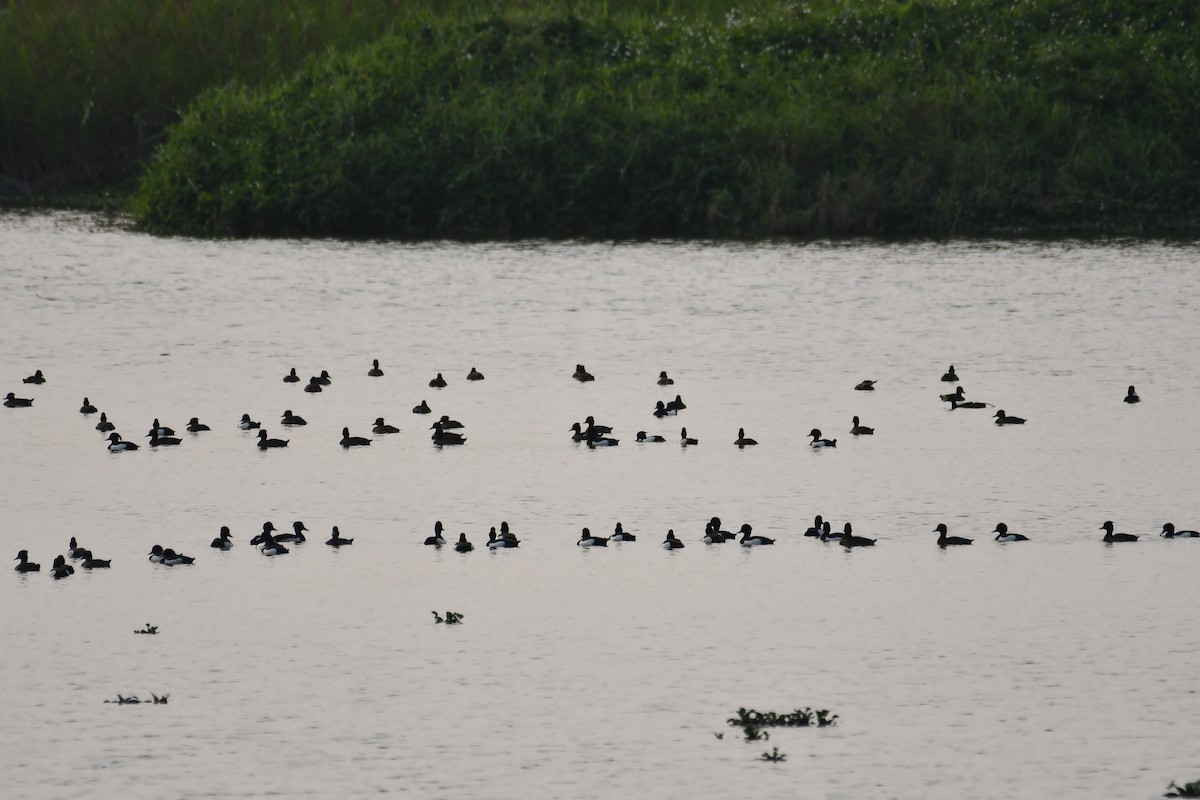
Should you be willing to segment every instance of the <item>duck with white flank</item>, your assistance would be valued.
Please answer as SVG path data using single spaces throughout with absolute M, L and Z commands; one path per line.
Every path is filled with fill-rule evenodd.
M 240 429 L 245 430 L 257 429 L 261 427 L 260 422 L 251 420 L 250 416 L 244 413 L 239 421 L 238 426 Z
M 587 372 L 587 371 L 583 364 L 577 364 L 576 369 L 572 377 L 574 379 L 581 382 L 587 382 L 594 381 L 594 376 Z
M 1130 385 L 1127 390 L 1127 394 L 1123 401 L 1128 404 L 1132 404 L 1140 402 L 1140 398 L 1137 394 L 1133 385 Z
M 813 438 L 809 445 L 814 448 L 831 448 L 836 447 L 837 439 L 828 439 L 822 438 L 822 432 L 815 428 L 811 430 L 809 436 Z
M 664 541 L 661 545 L 663 549 L 671 550 L 684 548 L 684 543 L 676 538 L 673 530 L 669 530 Z
M 455 550 L 460 553 L 469 552 L 474 549 L 473 544 L 467 540 L 465 533 L 460 533 L 460 536 L 455 545 Z
M 152 563 L 162 563 L 164 551 L 161 546 L 156 544 L 152 548 L 148 555 L 148 560 Z
M 994 531 L 997 534 L 994 541 L 1001 542 L 1005 542 L 1028 541 L 1028 537 L 1021 534 L 1013 533 L 1009 533 L 1006 523 L 998 523 Z
M 188 556 L 178 553 L 172 549 L 168 548 L 161 551 L 161 563 L 168 566 L 187 565 L 193 564 L 195 560 L 194 557 Z
M 383 417 L 380 417 L 375 420 L 375 424 L 372 430 L 376 434 L 389 434 L 398 433 L 400 430 L 396 427 L 386 423 L 385 422 Z
M 704 544 L 723 544 L 726 540 L 719 530 L 715 530 L 711 522 L 706 523 L 704 535 L 701 540 Z
M 863 380 L 853 388 L 858 391 L 874 391 L 876 380 Z
M 1165 538 L 1196 538 L 1200 537 L 1200 532 L 1192 530 L 1183 530 L 1177 531 L 1173 523 L 1168 522 L 1164 524 L 1162 531 L 1159 535 Z
M 996 425 L 1025 425 L 1026 419 L 1007 415 L 1003 409 L 999 409 L 994 416 Z
M 845 523 L 843 531 L 836 532 L 832 531 L 831 524 L 826 520 L 822 526 L 822 531 L 820 536 L 821 542 L 827 542 L 839 540 L 844 536 L 852 534 L 852 527 L 850 523 Z
M 260 551 L 266 556 L 276 556 L 290 553 L 290 550 L 280 543 L 276 541 L 272 534 L 264 533 L 262 541 L 259 546 Z
M 334 547 L 339 547 L 353 544 L 354 540 L 353 538 L 349 538 L 349 539 L 341 537 L 338 526 L 332 526 L 332 537 L 326 541 L 325 544 Z
M 466 437 L 461 434 L 451 431 L 445 430 L 439 421 L 432 426 L 434 432 L 431 436 L 431 440 L 435 446 L 446 446 L 461 445 L 465 443 Z
M 295 414 L 288 408 L 281 417 L 281 424 L 287 426 L 304 426 L 308 424 L 305 419 Z
M 487 545 L 488 549 L 497 549 L 514 548 L 519 546 L 520 542 L 513 534 L 506 532 L 500 535 L 497 534 L 495 526 L 489 530 L 489 539 Z
M 32 406 L 34 401 L 32 398 L 17 398 L 13 392 L 8 392 L 4 401 L 4 406 L 9 408 L 26 407 Z
M 308 530 L 304 525 L 302 521 L 295 521 L 293 524 L 293 532 L 281 534 L 273 537 L 276 542 L 291 542 L 299 544 L 305 542 L 306 538 L 303 532 Z
M 961 402 L 965 400 L 964 390 L 962 386 L 957 386 L 954 393 L 939 395 L 939 399 L 944 402 Z
M 230 529 L 226 526 L 222 526 L 219 532 L 219 536 L 210 542 L 210 548 L 225 550 L 231 549 L 233 545 Z
M 678 412 L 674 409 L 668 409 L 663 401 L 657 401 L 656 406 L 652 413 L 657 418 L 661 418 L 669 416 L 676 416 Z
M 680 443 L 683 447 L 698 445 L 698 439 L 688 437 L 686 428 L 681 428 L 680 437 Z
M 822 529 L 823 519 L 822 515 L 819 514 L 814 517 L 814 524 L 805 530 L 804 535 L 806 537 L 820 537 L 822 534 Z
M 850 523 L 846 523 L 840 542 L 842 546 L 848 549 L 856 547 L 874 546 L 877 540 L 864 537 L 853 536 Z
M 719 517 L 715 516 L 710 519 L 708 524 L 711 529 L 711 532 L 725 541 L 733 540 L 737 538 L 736 534 L 721 529 L 721 521 Z
M 71 535 L 66 555 L 68 558 L 75 559 L 80 557 L 83 549 L 78 546 L 76 537 Z
M 189 422 L 185 430 L 190 433 L 197 433 L 211 430 L 210 426 L 200 423 L 197 417 L 192 417 Z
M 283 377 L 283 382 L 288 383 L 295 383 L 300 382 L 301 378 L 297 374 L 296 369 L 292 367 L 289 373 Z
M 852 427 L 850 431 L 852 435 L 858 436 L 861 435 L 873 435 L 876 429 L 860 425 L 860 420 L 858 416 L 854 416 L 852 419 Z
M 115 452 L 130 451 L 139 449 L 139 445 L 135 443 L 123 440 L 120 434 L 114 431 L 109 435 L 108 439 L 109 443 L 107 447 L 110 452 Z
M 583 547 L 606 547 L 608 543 L 608 538 L 604 537 L 593 536 L 587 527 L 582 529 L 580 539 L 577 541 L 577 545 Z
M 412 413 L 417 414 L 427 414 L 431 413 L 431 410 L 424 399 L 419 404 L 412 409 Z
M 954 365 L 950 365 L 946 373 L 944 373 L 940 380 L 943 382 L 957 382 L 959 379 L 955 371 Z
M 362 446 L 369 446 L 372 441 L 364 437 L 350 436 L 348 427 L 344 427 L 342 431 L 342 437 L 339 444 L 343 447 L 347 449 L 351 447 Z
M 484 375 L 478 371 L 475 367 L 472 367 L 468 374 L 467 379 L 469 381 L 481 381 L 485 379 Z
M 439 372 L 434 379 L 430 380 L 428 386 L 432 388 L 442 388 L 446 387 L 447 383 L 441 373 Z
M 262 531 L 250 540 L 250 544 L 253 546 L 261 545 L 276 529 L 272 522 L 268 521 L 263 524 Z
M 739 532 L 743 535 L 739 543 L 744 546 L 756 546 L 773 545 L 776 540 L 760 535 L 753 535 L 751 525 L 747 524 L 743 524 Z
M 110 432 L 115 430 L 115 425 L 108 420 L 106 413 L 101 412 L 100 420 L 95 427 L 96 430 L 102 432 Z
M 673 379 L 669 378 L 666 371 L 661 371 L 657 380 L 657 385 L 662 386 L 673 385 L 674 383 Z
M 1106 521 L 1100 528 L 1105 531 L 1105 535 L 1102 540 L 1107 543 L 1120 542 L 1136 542 L 1140 536 L 1123 533 L 1114 533 L 1114 524 L 1110 521 Z
M 36 572 L 41 570 L 40 564 L 28 561 L 29 556 L 27 550 L 20 550 L 14 560 L 19 562 L 14 569 L 20 573 Z
M 644 431 L 638 431 L 636 442 L 657 443 L 666 442 L 665 438 L 659 435 L 649 435 Z
M 372 363 L 372 367 L 367 374 L 370 377 L 382 377 L 384 374 L 379 365 L 379 359 L 373 359 Z
M 746 437 L 743 428 L 739 428 L 737 438 L 734 443 L 739 449 L 741 449 L 747 446 L 753 446 L 759 444 L 755 439 Z
M 158 418 L 155 418 L 151 426 L 146 435 L 147 438 L 162 437 L 170 437 L 175 436 L 175 430 L 169 427 L 161 425 Z
M 84 397 L 80 410 L 80 413 L 86 415 L 96 413 L 97 409 L 94 405 L 91 404 L 88 397 Z
M 615 525 L 613 534 L 609 537 L 611 541 L 620 542 L 631 542 L 636 541 L 636 535 L 624 531 L 621 522 L 618 521 Z
M 946 524 L 940 524 L 933 530 L 939 534 L 937 542 L 938 546 L 944 548 L 948 546 L 959 546 L 972 544 L 973 540 L 968 538 L 953 536 L 955 537 L 948 536 L 948 530 Z
M 50 573 L 54 579 L 59 579 L 67 577 L 75 572 L 74 568 L 66 563 L 64 556 L 59 555 L 55 557 Z
M 261 450 L 272 448 L 282 448 L 287 446 L 290 440 L 285 440 L 272 438 L 268 438 L 268 432 L 260 429 L 258 435 L 257 447 Z
M 436 521 L 434 527 L 434 535 L 427 537 L 424 541 L 425 545 L 439 546 L 444 545 L 446 541 L 443 535 L 443 526 L 440 521 Z

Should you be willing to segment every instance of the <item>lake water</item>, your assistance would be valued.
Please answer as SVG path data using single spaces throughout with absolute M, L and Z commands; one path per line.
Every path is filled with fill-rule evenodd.
M 1163 522 L 1199 526 L 1200 248 L 1192 244 L 1129 242 L 423 244 L 157 239 L 106 227 L 84 214 L 0 215 L 0 392 L 36 398 L 33 408 L 1 409 L 0 554 L 27 549 L 44 571 L 2 580 L 0 764 L 6 798 L 362 797 L 384 793 L 426 798 L 876 798 L 1159 797 L 1169 780 L 1200 780 L 1197 664 L 1200 542 L 1158 538 Z M 841 715 L 832 729 L 773 729 L 770 741 L 746 743 L 726 721 L 740 707 L 783 713 L 812 705 Z M 268 519 L 281 528 L 303 519 L 312 537 L 283 558 L 262 557 L 248 542 Z M 113 567 L 56 581 L 45 572 L 73 535 Z M 698 540 L 710 516 L 776 539 L 774 547 L 705 546 Z M 816 513 L 879 542 L 851 552 L 801 536 Z M 114 455 L 78 407 L 87 395 L 141 451 Z M 589 415 L 614 428 L 620 447 L 588 450 L 567 429 Z M 470 555 L 421 545 L 436 519 L 477 544 Z M 465 423 L 466 446 L 434 448 L 427 429 L 443 413 Z M 968 397 L 994 406 L 948 411 L 940 375 L 953 363 Z M 590 550 L 575 546 L 582 526 L 606 535 L 619 520 L 639 541 Z M 365 437 L 379 415 L 402 429 L 363 448 L 340 448 L 341 427 Z M 235 423 L 246 412 L 290 446 L 262 452 Z M 489 528 L 505 519 L 523 542 L 517 551 L 483 550 Z M 182 433 L 181 447 L 150 449 L 144 434 L 155 417 Z M 305 378 L 328 369 L 334 383 L 319 395 L 280 380 L 292 366 Z M 146 561 L 154 543 L 197 557 L 194 566 L 169 568 Z M 106 705 L 118 695 L 170 693 L 167 707 Z M 941 521 L 975 545 L 941 550 L 931 529 Z M 1105 546 L 1099 526 L 1109 518 L 1142 542 Z M 688 406 L 677 418 L 654 419 L 653 405 L 680 394 Z M 990 533 L 1001 520 L 1032 541 L 998 545 Z M 337 551 L 322 544 L 334 524 L 356 544 Z M 835 450 L 809 448 L 810 428 L 839 439 Z M 993 425 L 996 408 L 1030 419 L 1024 427 Z M 222 524 L 233 530 L 232 551 L 208 548 Z M 435 625 L 432 610 L 464 613 L 463 625 Z M 740 426 L 761 444 L 742 451 L 731 445 Z M 304 429 L 279 426 L 285 408 L 309 420 Z M 669 528 L 687 544 L 680 552 L 659 548 Z M 668 436 L 667 444 L 635 444 L 637 430 Z M 197 436 L 181 432 L 192 415 L 213 428 Z M 788 756 L 783 764 L 756 760 L 772 745 Z M 597 377 L 586 385 L 570 379 L 578 362 Z M 854 414 L 877 435 L 849 436 Z M 862 379 L 878 380 L 875 393 L 853 391 Z M 700 446 L 676 444 L 682 425 Z M 20 383 L 40 367 L 47 384 Z M 1132 383 L 1144 402 L 1121 402 Z M 434 415 L 409 413 L 424 398 Z M 386 376 L 365 375 L 376 357 Z M 149 621 L 159 636 L 132 634 Z

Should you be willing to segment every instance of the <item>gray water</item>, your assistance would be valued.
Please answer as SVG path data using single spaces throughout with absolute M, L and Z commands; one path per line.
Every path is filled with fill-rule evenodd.
M 1198 527 L 1198 247 L 1150 242 L 708 244 L 215 242 L 141 237 L 74 214 L 0 215 L 0 392 L 36 398 L 32 409 L 0 409 L 0 554 L 27 548 L 44 571 L 2 580 L 0 763 L 5 798 L 358 797 L 386 793 L 435 798 L 768 798 L 1159 797 L 1169 780 L 1200 780 L 1196 670 L 1199 542 L 1158 538 L 1162 523 Z M 812 705 L 841 715 L 831 729 L 773 729 L 770 741 L 747 743 L 725 722 L 740 707 L 782 712 Z M 248 542 L 267 519 L 284 529 L 299 518 L 312 533 L 285 558 L 264 558 Z M 45 572 L 73 535 L 113 567 L 56 581 Z M 709 517 L 777 539 L 774 547 L 705 546 L 699 540 Z M 879 543 L 853 552 L 801 536 L 816 513 Z M 113 455 L 78 406 L 87 395 L 141 451 Z M 590 414 L 615 428 L 620 447 L 592 450 L 571 441 L 568 427 Z M 995 404 L 986 410 L 947 410 L 939 377 L 953 363 L 969 398 Z M 427 427 L 442 413 L 465 422 L 466 446 L 433 448 Z M 421 545 L 436 519 L 477 545 L 470 555 Z M 575 546 L 582 526 L 606 535 L 619 520 L 639 541 L 590 550 Z M 362 449 L 339 448 L 340 428 L 365 436 L 378 415 L 402 429 Z M 246 412 L 290 446 L 264 452 L 235 423 Z M 505 519 L 523 542 L 517 551 L 483 550 L 487 529 Z M 144 435 L 154 417 L 181 432 L 182 446 L 152 451 Z M 304 378 L 328 369 L 334 384 L 315 396 L 280 380 L 293 365 Z M 197 557 L 190 568 L 147 563 L 153 543 Z M 931 530 L 940 521 L 976 544 L 941 551 Z M 168 706 L 104 704 L 118 695 L 170 693 Z M 1109 518 L 1142 542 L 1105 546 L 1099 526 Z M 998 545 L 990 533 L 1001 520 L 1032 541 Z M 680 393 L 689 408 L 657 421 L 650 409 Z M 334 524 L 356 544 L 336 551 L 322 544 Z M 206 546 L 228 524 L 237 545 L 225 553 Z M 1030 420 L 1023 428 L 992 425 L 996 408 Z M 812 427 L 839 441 L 835 450 L 808 447 Z M 435 625 L 432 610 L 464 613 L 460 626 Z M 875 437 L 849 436 L 851 415 L 876 428 Z M 285 408 L 309 420 L 300 430 L 278 425 Z M 740 426 L 761 445 L 742 451 L 731 445 Z M 667 435 L 668 444 L 636 445 L 637 430 Z M 687 544 L 680 552 L 658 547 L 669 528 Z M 196 436 L 181 431 L 192 415 L 214 428 Z M 577 362 L 597 376 L 591 384 L 570 380 Z M 865 378 L 879 381 L 874 394 L 852 390 Z M 756 760 L 774 745 L 787 762 Z M 700 446 L 677 446 L 682 425 Z M 40 367 L 46 385 L 20 383 Z M 1121 402 L 1130 383 L 1144 402 Z M 434 415 L 409 413 L 424 398 Z M 365 376 L 376 357 L 386 376 Z M 132 634 L 149 621 L 159 636 Z M 438 371 L 450 386 L 427 388 Z M 660 369 L 677 383 L 655 386 Z

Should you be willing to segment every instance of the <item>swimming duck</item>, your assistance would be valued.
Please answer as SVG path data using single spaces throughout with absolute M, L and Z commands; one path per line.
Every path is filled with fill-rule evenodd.
M 840 541 L 840 545 L 848 549 L 856 547 L 874 546 L 877 540 L 873 539 L 852 535 L 850 523 L 846 523 L 844 531 Z
M 676 538 L 673 530 L 669 530 L 661 546 L 665 549 L 671 550 L 684 548 L 684 543 Z
M 25 384 L 33 384 L 38 385 L 46 383 L 41 369 L 37 369 L 34 374 L 28 377 L 24 378 L 22 382 Z
M 342 431 L 342 436 L 340 443 L 343 448 L 348 448 L 356 446 L 369 446 L 372 441 L 364 437 L 352 437 L 350 436 L 348 427 L 344 427 Z
M 623 530 L 622 524 L 618 521 L 615 525 L 614 532 L 609 538 L 611 541 L 622 542 L 631 542 L 636 541 L 636 535 L 628 533 Z
M 276 535 L 272 537 L 276 542 L 287 542 L 302 543 L 307 540 L 303 532 L 309 530 L 304 525 L 302 521 L 295 521 L 293 524 L 293 532 Z
M 292 410 L 288 409 L 287 408 L 281 418 L 281 424 L 287 426 L 305 426 L 307 423 L 305 419 L 292 413 Z
M 211 548 L 226 550 L 231 549 L 233 545 L 230 537 L 231 535 L 229 528 L 226 526 L 222 526 L 219 533 L 219 536 L 210 543 Z
M 434 535 L 426 538 L 423 544 L 428 545 L 439 546 L 444 545 L 446 541 L 442 534 L 443 528 L 441 521 L 436 521 L 434 528 Z
M 262 544 L 276 529 L 272 522 L 268 521 L 263 524 L 262 531 L 251 539 L 250 543 L 253 547 Z
M 859 416 L 854 416 L 852 419 L 852 423 L 851 434 L 856 436 L 861 435 L 874 435 L 874 428 L 863 426 L 860 423 Z
M 860 391 L 874 391 L 874 384 L 878 381 L 872 380 L 863 380 L 854 387 L 855 390 Z
M 594 438 L 587 438 L 586 443 L 589 448 L 618 446 L 620 440 L 618 439 L 602 436 L 597 436 Z
M 375 424 L 372 430 L 376 434 L 389 434 L 398 433 L 399 429 L 393 425 L 386 424 L 383 417 L 380 417 L 375 420 Z
M 668 409 L 663 401 L 657 401 L 653 414 L 657 418 L 662 418 L 668 416 L 676 416 L 678 412 L 674 409 Z
M 323 387 L 331 385 L 331 377 L 326 370 L 322 370 L 319 376 L 312 377 L 310 380 Z
M 146 435 L 147 438 L 162 437 L 171 437 L 175 435 L 174 429 L 161 425 L 156 417 Z
M 488 549 L 500 549 L 518 547 L 519 541 L 511 534 L 507 534 L 503 536 L 498 536 L 495 527 L 492 527 L 489 532 L 489 539 L 487 545 Z
M 211 430 L 210 426 L 200 423 L 197 417 L 194 417 L 189 420 L 188 426 L 186 428 L 187 432 L 196 433 Z
M 84 397 L 79 413 L 86 415 L 96 413 L 97 408 L 91 404 L 88 397 Z
M 152 563 L 161 563 L 163 559 L 164 551 L 162 547 L 156 544 L 152 548 L 148 555 L 148 560 Z
M 734 443 L 739 449 L 749 446 L 758 445 L 757 441 L 754 439 L 745 437 L 744 428 L 739 428 L 737 438 Z
M 290 440 L 285 440 L 268 438 L 268 432 L 260 429 L 258 435 L 257 447 L 260 449 L 277 448 L 287 447 Z
M 1177 531 L 1173 523 L 1164 523 L 1162 531 L 1159 535 L 1165 538 L 1196 538 L 1200 537 L 1200 532 L 1192 530 L 1187 530 Z
M 34 403 L 33 399 L 19 398 L 15 397 L 14 392 L 8 392 L 4 401 L 4 406 L 11 408 L 22 407 L 30 407 Z
M 421 403 L 416 406 L 412 409 L 412 413 L 417 414 L 427 414 L 431 413 L 431 410 L 424 399 Z
M 465 533 L 460 533 L 460 536 L 455 545 L 455 550 L 460 553 L 472 551 L 474 548 L 472 543 L 467 540 Z
M 466 437 L 460 434 L 453 432 L 444 430 L 440 423 L 435 423 L 432 427 L 434 431 L 431 437 L 431 439 L 435 446 L 457 445 L 461 445 L 465 443 Z
M 337 547 L 353 544 L 354 539 L 342 538 L 339 531 L 338 526 L 332 526 L 332 535 L 330 539 L 326 541 L 326 545 Z
M 176 446 L 181 444 L 181 440 L 179 438 L 168 436 L 162 436 L 152 435 L 149 444 L 152 447 L 167 446 Z
M 981 409 L 987 407 L 987 403 L 976 401 L 964 401 L 966 402 L 951 401 L 951 408 L 952 410 L 960 408 L 969 409 Z
M 310 393 L 319 393 L 323 391 L 322 385 L 317 377 L 311 377 L 308 383 L 304 388 L 304 391 Z
M 50 573 L 54 579 L 60 579 L 68 576 L 74 574 L 74 568 L 66 564 L 64 556 L 59 555 L 55 557 Z
M 743 524 L 740 529 L 742 536 L 739 543 L 744 546 L 754 546 L 773 545 L 776 540 L 759 535 L 752 535 L 752 527 L 748 524 Z
M 1102 540 L 1107 543 L 1120 542 L 1136 542 L 1140 536 L 1122 533 L 1113 533 L 1114 526 L 1111 521 L 1106 521 L 1100 528 L 1105 531 L 1105 535 Z
M 804 536 L 809 537 L 820 537 L 822 534 L 822 529 L 823 519 L 822 515 L 819 514 L 815 516 L 813 525 L 804 531 Z
M 586 434 L 580 423 L 577 422 L 572 424 L 570 429 L 573 433 L 572 440 L 577 442 L 586 440 Z
M 594 546 L 606 547 L 608 543 L 608 538 L 604 537 L 593 536 L 588 528 L 584 527 L 582 530 L 580 539 L 577 541 L 577 545 L 583 547 L 596 547 Z
M 815 428 L 811 430 L 809 436 L 813 438 L 809 445 L 815 448 L 836 447 L 837 441 L 836 439 L 831 440 L 822 438 L 822 434 L 820 429 Z
M 14 560 L 19 562 L 14 569 L 18 572 L 23 573 L 40 571 L 40 564 L 28 561 L 28 554 L 27 550 L 20 550 Z
M 260 552 L 266 556 L 276 556 L 290 553 L 290 550 L 280 543 L 268 532 L 259 546 Z
M 659 435 L 649 435 L 644 431 L 638 431 L 636 440 L 639 442 L 656 443 L 666 442 L 665 438 Z
M 582 382 L 594 381 L 594 376 L 587 372 L 583 364 L 577 364 L 575 372 L 572 377 L 576 380 Z
M 680 441 L 681 446 L 689 446 L 698 445 L 698 439 L 688 437 L 686 428 L 681 428 Z
M 959 379 L 956 374 L 954 365 L 950 365 L 946 373 L 944 373 L 940 380 L 943 382 L 957 382 Z
M 283 378 L 283 382 L 288 383 L 293 383 L 300 382 L 300 378 L 297 374 L 296 369 L 293 367 L 287 375 Z
M 687 408 L 686 404 L 682 401 L 681 396 L 677 394 L 674 400 L 668 402 L 665 407 L 670 412 L 676 412 Z
M 259 422 L 251 420 L 249 414 L 243 414 L 239 423 L 238 427 L 243 430 L 257 429 L 261 427 Z
M 957 386 L 954 393 L 939 395 L 939 399 L 944 402 L 961 402 L 965 400 L 965 397 L 962 386 Z
M 1028 537 L 1015 533 L 1009 533 L 1006 523 L 999 523 L 994 530 L 997 535 L 994 541 L 1003 542 L 1028 541 Z
M 1136 403 L 1140 402 L 1140 397 L 1136 394 L 1134 385 L 1130 385 L 1128 388 L 1127 393 L 1123 401 L 1130 404 Z
M 709 524 L 713 533 L 720 537 L 725 541 L 736 539 L 736 534 L 721 529 L 721 519 L 715 516 L 710 519 Z
M 833 532 L 829 522 L 825 521 L 822 525 L 822 531 L 820 537 L 822 542 L 828 542 L 834 540 L 840 540 L 843 536 L 852 534 L 852 528 L 850 523 L 845 523 L 843 531 Z
M 585 420 L 586 427 L 585 435 L 590 438 L 601 435 L 612 433 L 612 426 L 597 425 L 593 416 L 589 415 Z
M 161 563 L 168 566 L 185 565 L 193 564 L 195 559 L 192 557 L 177 553 L 173 549 L 167 548 L 162 551 Z
M 974 540 L 955 536 L 953 537 L 947 535 L 948 531 L 946 524 L 939 524 L 933 531 L 938 533 L 939 537 L 937 541 L 938 546 L 942 547 L 964 545 L 971 545 Z
M 69 542 L 67 553 L 67 557 L 73 559 L 79 558 L 83 548 L 78 547 L 76 536 L 71 536 Z
M 661 371 L 657 380 L 657 385 L 662 386 L 673 385 L 674 383 L 673 379 L 669 378 L 666 371 Z
M 140 449 L 138 444 L 131 442 L 122 440 L 120 434 L 114 431 L 108 438 L 109 443 L 108 450 L 112 452 L 130 451 Z
M 109 432 L 115 430 L 115 425 L 108 420 L 105 413 L 101 412 L 100 420 L 95 427 L 96 430 L 102 432 Z
M 440 371 L 435 378 L 429 381 L 429 387 L 434 388 L 444 388 L 447 384 Z
M 720 530 L 714 530 L 711 522 L 706 524 L 705 529 L 705 533 L 701 541 L 706 544 L 723 544 L 726 540 L 721 534 Z
M 368 371 L 367 375 L 371 377 L 380 377 L 384 375 L 383 371 L 380 368 L 378 359 L 373 359 L 372 364 L 372 368 Z
M 443 415 L 435 425 L 439 425 L 444 430 L 449 430 L 460 429 L 464 427 L 462 423 L 458 421 L 450 419 L 447 415 Z
M 468 374 L 467 379 L 469 381 L 480 381 L 485 379 L 483 374 L 479 372 L 473 366 Z
M 95 559 L 90 550 L 83 549 L 81 556 L 81 567 L 88 570 L 95 569 L 103 569 L 111 567 L 111 560 Z
M 1023 418 L 1008 416 L 1002 408 L 995 413 L 996 423 L 998 425 L 1018 425 L 1025 424 L 1026 420 Z

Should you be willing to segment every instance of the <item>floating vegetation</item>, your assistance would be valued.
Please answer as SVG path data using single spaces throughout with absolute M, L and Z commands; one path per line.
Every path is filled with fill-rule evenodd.
M 751 726 L 744 727 L 745 742 L 755 741 L 766 740 L 770 738 L 769 733 L 756 726 Z
M 776 727 L 825 727 L 835 725 L 839 716 L 826 709 L 812 710 L 812 708 L 798 709 L 790 713 L 780 714 L 773 712 L 759 712 L 752 709 L 738 708 L 737 717 L 728 719 L 728 724 L 745 728 Z
M 450 611 L 446 611 L 446 617 L 442 618 L 436 611 L 432 611 L 436 623 L 457 624 L 461 622 L 463 618 L 462 614 Z
M 786 761 L 787 757 L 786 754 L 780 753 L 777 747 L 774 747 L 770 753 L 765 752 L 761 755 L 760 760 L 772 762 L 776 763 Z
M 105 700 L 104 703 L 108 703 L 124 705 L 143 704 L 168 704 L 169 695 L 165 694 L 161 696 L 151 693 L 152 700 L 141 701 L 138 696 L 134 695 L 126 697 L 118 694 L 116 700 Z
M 145 623 L 145 627 L 143 629 L 134 631 L 135 634 L 156 635 L 158 632 L 158 626 L 153 626 L 149 623 Z
M 1200 781 L 1189 783 L 1181 787 L 1173 781 L 1168 785 L 1168 792 L 1163 796 L 1168 797 L 1200 797 Z

